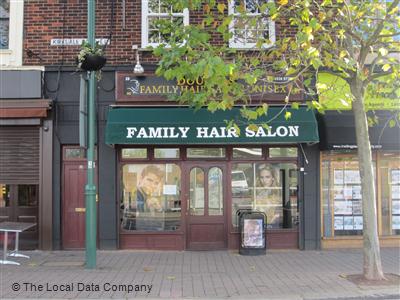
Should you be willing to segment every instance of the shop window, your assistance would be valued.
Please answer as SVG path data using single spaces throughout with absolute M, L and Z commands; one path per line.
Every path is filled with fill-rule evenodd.
M 205 201 L 204 197 L 205 193 L 204 178 L 204 171 L 200 168 L 195 167 L 190 172 L 190 185 L 189 206 L 190 215 L 199 216 L 204 216 L 204 205 Z
M 38 206 L 38 186 L 36 185 L 18 185 L 18 206 L 30 207 L 34 207 Z
M 322 165 L 322 188 L 323 222 L 323 229 L 324 237 L 358 235 L 362 235 L 363 226 L 362 207 L 361 182 L 359 171 L 359 167 L 357 159 L 355 155 L 336 155 L 332 154 L 323 156 Z
M 262 158 L 262 148 L 233 148 L 233 158 L 236 159 L 253 159 Z
M 269 157 L 272 158 L 287 158 L 285 157 L 292 158 L 297 158 L 298 154 L 297 148 L 293 147 L 287 147 L 277 148 L 273 147 L 275 148 L 269 148 Z
M 0 184 L 1 191 L 0 198 L 0 207 L 9 207 L 10 205 L 10 185 L 6 184 Z
M 159 21 L 164 20 L 168 20 L 172 23 L 178 26 L 183 26 L 189 24 L 189 12 L 186 8 L 180 11 L 175 9 L 171 4 L 166 1 L 162 0 L 142 0 L 142 48 L 150 46 L 156 47 L 160 44 L 165 43 L 168 38 L 162 32 Z
M 173 159 L 178 159 L 180 156 L 180 152 L 179 148 L 155 148 L 154 153 L 154 157 L 158 159 L 168 159 L 166 158 Z
M 382 235 L 400 235 L 400 154 L 382 153 L 379 160 L 380 177 L 381 205 Z
M 273 229 L 288 228 L 295 228 L 298 224 L 297 168 L 296 164 L 290 163 L 275 163 L 271 164 L 261 163 L 237 163 L 232 165 L 231 181 L 232 193 L 232 220 L 233 226 L 237 226 L 237 211 L 240 209 L 251 209 L 260 211 L 265 213 L 267 217 L 267 228 Z
M 121 208 L 121 226 L 124 231 L 174 231 L 180 229 L 181 209 L 180 192 L 181 172 L 179 166 L 172 164 L 125 164 L 122 169 Z
M 232 21 L 230 25 L 231 37 L 229 41 L 229 46 L 233 48 L 243 48 L 247 49 L 251 48 L 255 48 L 257 43 L 260 39 L 264 39 L 263 48 L 271 47 L 275 42 L 275 23 L 269 17 L 267 10 L 262 11 L 262 6 L 268 1 L 242 0 L 237 0 L 235 1 L 229 1 L 229 14 L 233 16 Z
M 225 148 L 187 148 L 187 157 L 190 158 L 225 158 L 226 154 Z
M 143 159 L 147 158 L 147 149 L 145 148 L 124 148 L 126 149 L 122 149 L 122 158 L 125 159 Z

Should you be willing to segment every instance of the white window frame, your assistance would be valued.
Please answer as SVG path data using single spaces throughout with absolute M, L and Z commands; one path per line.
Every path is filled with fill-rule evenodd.
M 150 13 L 149 10 L 148 4 L 149 4 L 148 0 L 142 0 L 142 33 L 141 37 L 142 47 L 143 48 L 151 46 L 152 47 L 156 47 L 161 44 L 157 43 L 150 43 L 148 39 L 149 37 L 149 17 L 159 17 L 157 16 L 168 18 L 172 16 L 183 17 L 183 26 L 185 26 L 189 25 L 189 11 L 186 7 L 181 13 Z
M 245 43 L 235 41 L 235 39 L 233 35 L 234 33 L 234 22 L 233 19 L 229 26 L 229 30 L 232 35 L 232 36 L 229 41 L 229 47 L 231 48 L 242 49 L 252 49 L 256 48 L 256 43 L 249 43 L 243 42 Z M 262 45 L 262 48 L 268 48 L 272 47 L 275 43 L 276 39 L 275 32 L 275 22 L 268 18 L 269 28 L 269 37 L 270 43 L 266 43 Z M 240 14 L 239 13 L 235 13 L 235 1 L 233 0 L 228 0 L 228 11 L 229 15 L 235 15 L 239 16 Z M 247 16 L 257 16 L 261 15 L 261 13 L 248 13 Z M 274 0 L 267 0 L 268 2 L 272 2 Z
M 24 0 L 10 0 L 10 5 L 9 28 L 9 42 L 8 49 L 0 49 L 0 66 L 22 66 L 23 42 L 23 35 L 24 13 Z

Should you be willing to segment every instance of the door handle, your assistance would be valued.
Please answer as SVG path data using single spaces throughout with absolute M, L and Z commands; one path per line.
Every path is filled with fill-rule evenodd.
M 75 212 L 86 212 L 86 208 L 85 208 L 77 207 L 79 208 L 75 208 Z

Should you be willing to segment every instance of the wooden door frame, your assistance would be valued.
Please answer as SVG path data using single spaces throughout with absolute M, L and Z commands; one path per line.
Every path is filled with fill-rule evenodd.
M 87 158 L 73 158 L 67 159 L 66 154 L 66 149 L 83 149 L 78 145 L 62 145 L 61 150 L 61 192 L 60 200 L 61 200 L 60 206 L 61 208 L 61 218 L 60 222 L 61 244 L 62 249 L 64 249 L 63 242 L 63 220 L 64 208 L 65 186 L 65 164 L 72 165 L 87 164 Z M 99 216 L 98 193 L 99 193 L 98 184 L 99 172 L 97 155 L 98 151 L 95 146 L 95 173 L 94 179 L 96 187 L 96 207 L 97 205 L 96 213 L 97 217 L 96 218 L 97 222 L 96 227 L 97 234 L 96 235 L 96 247 L 99 248 Z
M 223 178 L 223 213 L 222 218 L 224 226 L 224 245 L 223 249 L 228 249 L 228 234 L 229 230 L 228 217 L 228 206 L 230 205 L 229 201 L 227 184 L 228 176 L 228 162 L 219 160 L 212 161 L 208 160 L 207 161 L 192 160 L 188 161 L 184 161 L 182 165 L 184 182 L 183 180 L 182 189 L 183 193 L 182 206 L 184 213 L 183 223 L 184 229 L 184 239 L 185 249 L 191 250 L 189 246 L 190 232 L 189 226 L 191 225 L 189 212 L 190 182 L 190 170 L 196 167 L 202 168 L 206 167 L 208 171 L 211 167 L 218 167 L 222 170 Z M 212 219 L 220 216 L 210 216 L 198 216 L 198 218 L 202 217 L 202 220 L 197 220 L 196 224 L 209 224 Z M 208 209 L 209 202 L 208 193 L 205 197 L 205 203 L 204 212 Z M 207 182 L 204 186 L 206 193 L 208 190 L 208 181 L 208 177 L 204 177 L 204 182 Z

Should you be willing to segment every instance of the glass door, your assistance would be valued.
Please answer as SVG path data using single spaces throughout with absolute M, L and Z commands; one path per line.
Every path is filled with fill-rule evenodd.
M 187 209 L 186 213 L 187 219 L 187 249 L 200 250 L 223 249 L 227 247 L 226 220 L 226 215 L 225 211 L 226 203 L 225 199 L 226 192 L 224 183 L 225 177 L 225 165 L 220 163 L 190 163 L 185 167 L 186 177 L 188 180 L 186 196 L 187 198 Z

